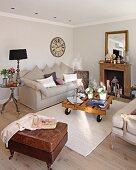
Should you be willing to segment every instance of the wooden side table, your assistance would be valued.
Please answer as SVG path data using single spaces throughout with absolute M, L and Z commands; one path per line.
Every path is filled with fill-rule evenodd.
M 74 72 L 77 73 L 77 78 L 83 79 L 82 80 L 85 90 L 88 86 L 89 84 L 89 71 L 84 71 L 78 70 Z
M 4 110 L 6 105 L 7 105 L 12 99 L 16 107 L 16 111 L 19 113 L 21 111 L 19 111 L 17 99 L 15 98 L 14 93 L 15 88 L 18 88 L 16 87 L 11 87 L 0 85 L 1 88 L 7 88 L 8 89 L 9 87 L 10 91 L 10 97 L 9 98 L 2 106 L 1 114 L 2 114 Z

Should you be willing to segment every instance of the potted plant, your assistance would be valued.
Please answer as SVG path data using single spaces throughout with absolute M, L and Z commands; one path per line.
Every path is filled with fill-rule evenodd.
M 2 69 L 0 72 L 0 74 L 4 76 L 4 78 L 6 78 L 8 73 L 7 70 L 8 69 Z
M 106 100 L 107 92 L 106 91 L 106 87 L 104 86 L 100 87 L 99 87 L 97 91 L 98 91 L 100 99 L 102 100 Z
M 93 93 L 94 91 L 92 87 L 88 87 L 85 91 L 88 96 L 89 99 L 93 98 Z
M 7 69 L 2 69 L 0 72 L 0 74 L 4 76 L 3 81 L 3 85 L 6 86 L 7 84 Z

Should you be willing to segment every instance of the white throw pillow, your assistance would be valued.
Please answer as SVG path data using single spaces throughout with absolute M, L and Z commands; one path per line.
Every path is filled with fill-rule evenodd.
M 71 82 L 72 81 L 76 81 L 77 79 L 77 74 L 63 74 L 65 83 Z
M 53 79 L 52 74 L 51 76 L 45 79 L 40 79 L 36 81 L 38 82 L 43 85 L 43 86 L 47 88 L 48 87 L 52 87 L 56 86 L 56 85 Z

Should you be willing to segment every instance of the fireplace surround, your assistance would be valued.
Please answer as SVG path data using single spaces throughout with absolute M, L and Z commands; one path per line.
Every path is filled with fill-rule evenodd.
M 111 87 L 111 81 L 112 81 L 115 76 L 119 82 L 119 85 L 122 90 L 122 94 L 125 98 L 126 95 L 126 97 L 130 97 L 131 81 L 131 64 L 124 63 L 124 64 L 105 63 L 104 61 L 101 61 L 99 62 L 100 66 L 100 82 L 103 82 L 106 86 L 107 84 L 107 80 L 109 80 L 110 84 Z

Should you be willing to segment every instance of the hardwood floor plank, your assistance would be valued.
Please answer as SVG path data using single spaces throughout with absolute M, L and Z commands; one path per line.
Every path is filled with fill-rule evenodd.
M 110 144 L 111 140 L 111 136 L 109 135 L 91 154 L 86 157 L 84 157 L 66 147 L 61 152 L 52 166 L 53 170 L 136 170 L 136 146 L 130 144 L 126 142 L 119 138 L 116 138 L 115 143 L 115 149 L 111 151 Z M 5 147 L 2 141 L 0 139 L 0 170 L 47 170 L 46 163 L 44 162 L 19 153 L 15 153 L 14 157 L 10 160 L 8 159 L 9 155 L 9 150 L 5 149 Z M 10 123 L 25 115 L 26 114 L 34 111 L 25 106 L 21 104 L 20 105 L 21 114 L 19 116 L 18 114 L 15 110 L 15 108 L 12 102 L 6 106 L 5 110 L 1 116 L 0 114 L 0 131 Z M 0 110 L 2 106 L 0 104 Z

